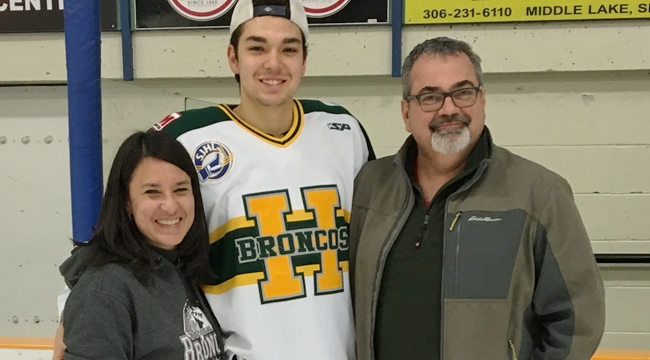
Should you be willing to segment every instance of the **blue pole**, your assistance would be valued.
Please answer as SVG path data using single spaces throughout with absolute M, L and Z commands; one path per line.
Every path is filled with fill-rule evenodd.
M 133 72 L 133 49 L 132 42 L 131 19 L 131 13 L 130 0 L 119 0 L 119 7 L 120 25 L 122 44 L 123 70 L 123 80 L 128 81 L 133 81 L 134 77 Z
M 101 81 L 100 44 L 101 30 L 100 17 L 101 7 L 100 0 L 66 0 L 64 6 L 64 24 L 68 87 L 68 113 L 70 161 L 73 238 L 75 241 L 86 242 L 91 238 L 99 213 L 103 194 L 101 113 Z
M 401 77 L 402 39 L 403 5 L 403 0 L 391 0 L 391 16 L 392 38 L 392 77 Z

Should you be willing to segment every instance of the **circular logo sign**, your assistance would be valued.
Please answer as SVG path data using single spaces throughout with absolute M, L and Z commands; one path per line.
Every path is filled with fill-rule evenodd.
M 168 1 L 175 11 L 184 17 L 192 20 L 201 21 L 207 21 L 215 19 L 225 14 L 237 0 L 168 0 Z
M 303 5 L 306 13 L 308 17 L 324 17 L 329 16 L 341 10 L 348 4 L 350 0 L 302 0 Z
M 229 148 L 220 142 L 214 141 L 209 141 L 199 145 L 194 152 L 193 157 L 194 161 L 200 181 L 203 183 L 210 180 L 219 180 L 226 176 L 232 167 L 233 163 L 233 155 Z

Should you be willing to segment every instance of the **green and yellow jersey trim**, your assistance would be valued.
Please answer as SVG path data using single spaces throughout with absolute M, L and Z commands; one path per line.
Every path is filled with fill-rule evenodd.
M 276 137 L 266 133 L 258 129 L 236 115 L 230 105 L 221 104 L 217 106 L 236 123 L 251 134 L 272 145 L 284 148 L 289 146 L 298 138 L 304 127 L 304 111 L 300 102 L 296 100 L 293 100 L 293 115 L 291 127 L 283 137 Z
M 254 221 L 248 219 L 244 216 L 242 216 L 231 219 L 210 233 L 210 244 L 213 244 L 223 238 L 227 234 L 232 231 L 240 229 L 253 228 L 255 225 Z M 313 213 L 302 210 L 295 210 L 292 214 L 287 214 L 287 221 L 291 222 L 315 220 L 314 219 Z M 350 223 L 350 211 L 343 209 L 336 209 L 336 216 L 344 218 L 346 223 Z
M 238 275 L 218 285 L 203 285 L 203 290 L 206 294 L 217 295 L 223 294 L 235 288 L 244 286 L 257 285 L 259 281 L 265 279 L 266 276 L 264 272 L 256 272 L 254 273 L 250 273 Z M 315 273 L 321 270 L 321 265 L 314 264 L 312 265 L 306 265 L 295 267 L 296 273 L 301 274 L 306 277 L 313 277 Z M 344 273 L 349 273 L 349 260 L 338 262 L 340 270 Z

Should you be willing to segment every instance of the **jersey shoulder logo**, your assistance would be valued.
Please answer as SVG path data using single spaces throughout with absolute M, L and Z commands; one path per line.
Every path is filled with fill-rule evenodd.
M 177 112 L 169 115 L 159 122 L 153 126 L 153 129 L 157 131 L 161 131 L 161 130 L 172 122 L 182 117 L 182 114 L 181 114 Z
M 350 125 L 343 123 L 328 123 L 327 125 L 330 130 L 339 130 L 337 131 L 351 130 L 351 129 Z
M 228 147 L 221 143 L 216 141 L 209 141 L 201 144 L 196 148 L 193 154 L 193 159 L 200 181 L 204 183 L 211 180 L 216 181 L 225 177 L 229 172 L 233 165 L 233 153 Z

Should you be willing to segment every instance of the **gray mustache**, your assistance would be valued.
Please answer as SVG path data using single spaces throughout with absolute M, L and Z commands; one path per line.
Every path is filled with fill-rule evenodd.
M 466 125 L 466 126 L 470 124 L 471 120 L 470 116 L 458 114 L 453 115 L 443 115 L 433 119 L 429 125 L 429 127 L 433 132 L 439 126 L 446 123 L 453 122 L 460 123 Z

